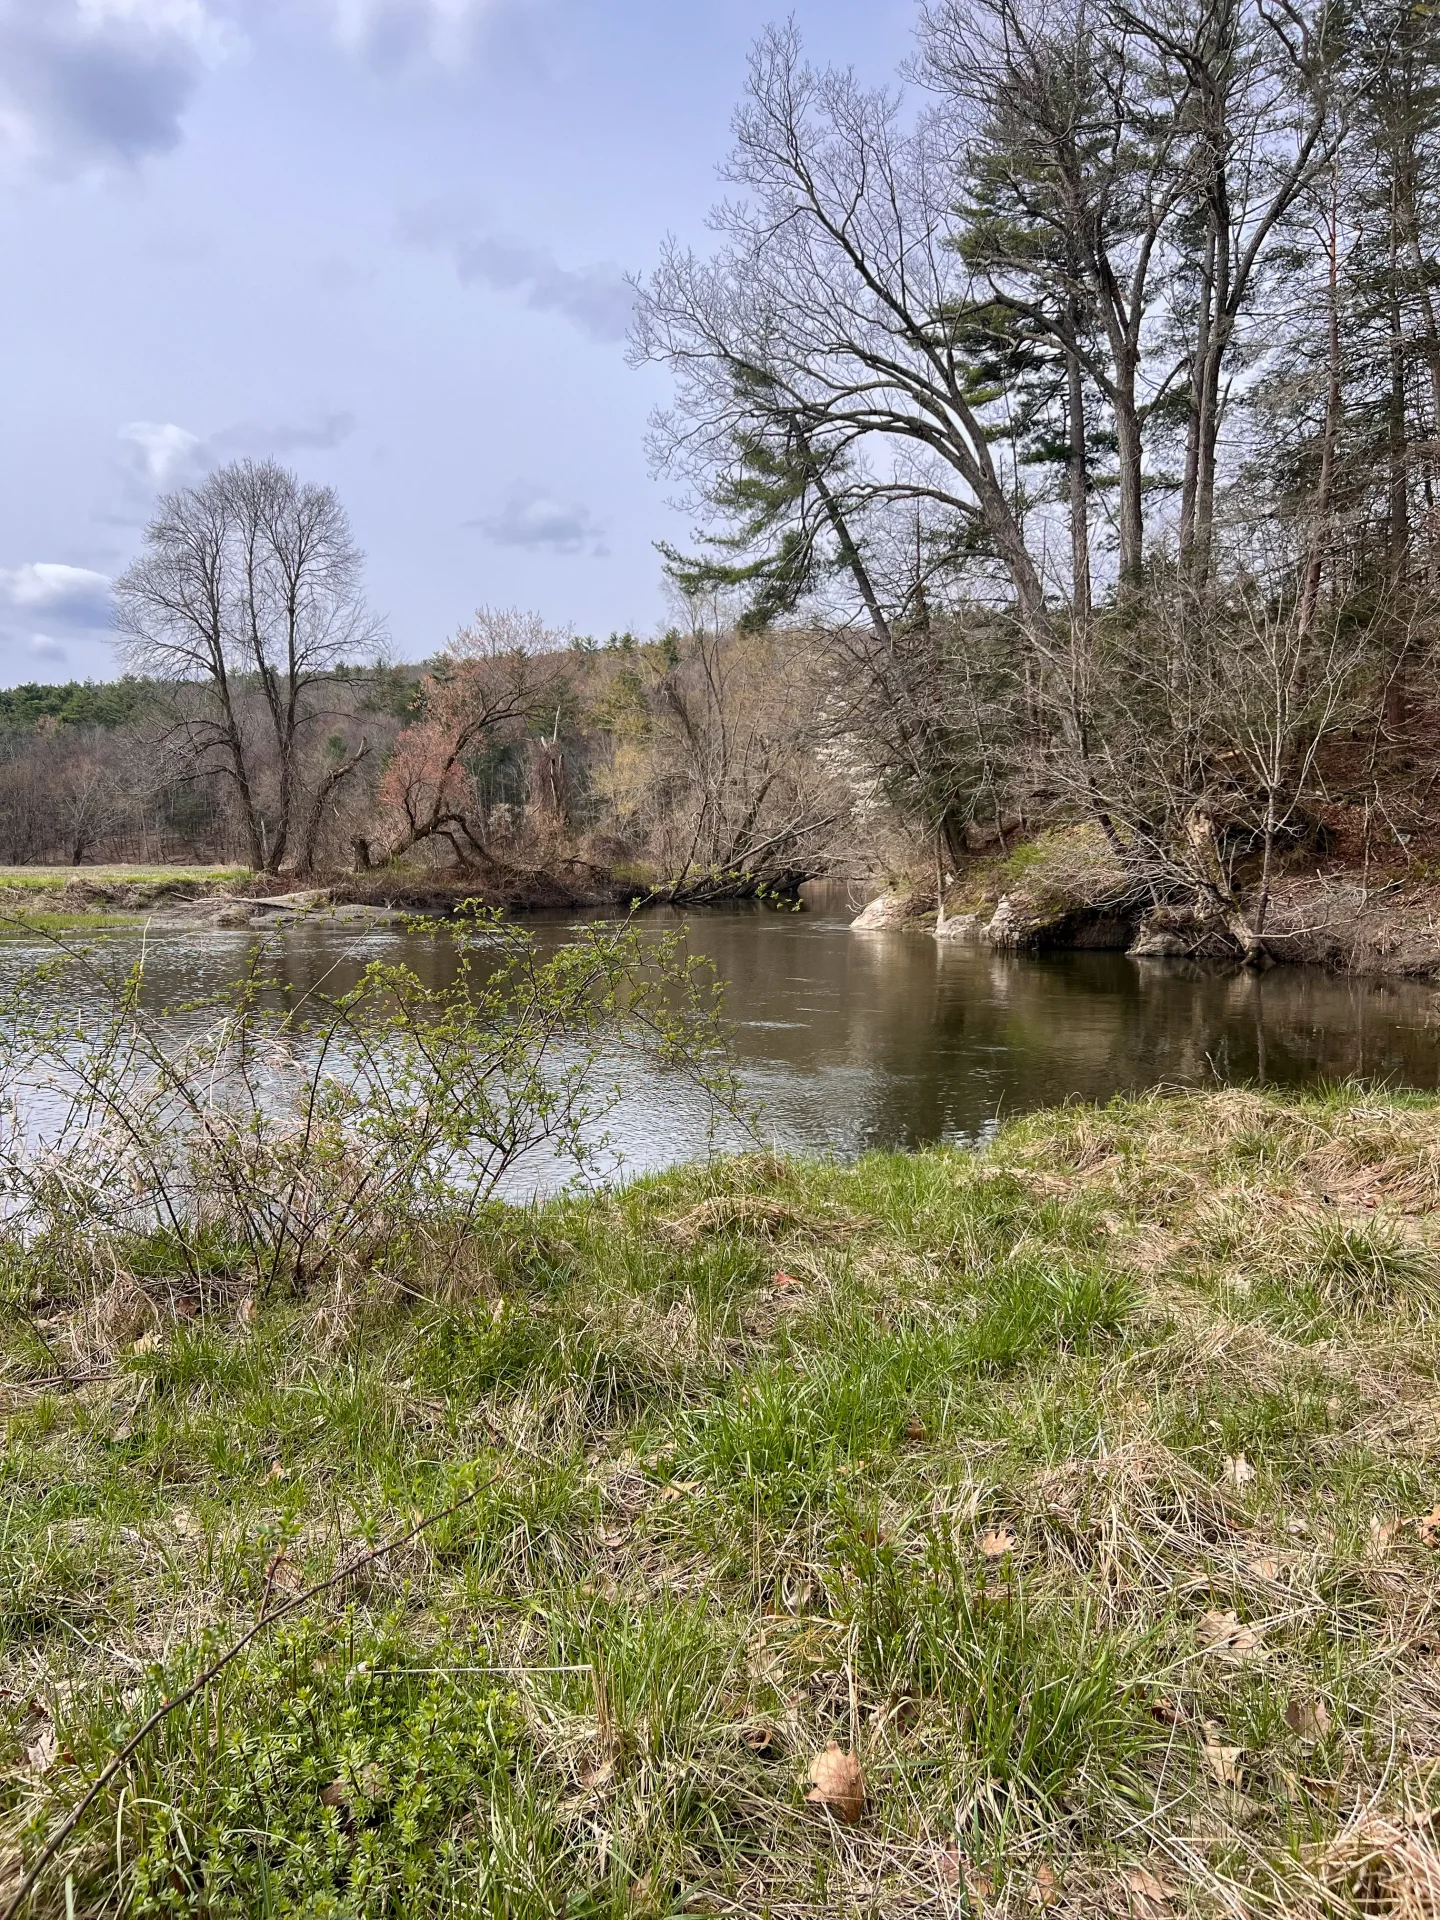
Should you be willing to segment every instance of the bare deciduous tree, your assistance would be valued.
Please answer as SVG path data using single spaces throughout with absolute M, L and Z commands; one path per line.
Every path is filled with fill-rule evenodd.
M 383 631 L 363 598 L 361 555 L 334 490 L 304 483 L 277 463 L 242 460 L 218 470 L 196 487 L 164 496 L 146 533 L 144 553 L 116 581 L 115 598 L 123 656 L 135 671 L 183 686 L 172 726 L 197 770 L 228 780 L 242 814 L 252 866 L 277 873 L 299 839 L 302 858 L 313 853 L 314 823 L 327 798 L 364 757 L 365 742 L 312 777 L 307 765 L 306 744 L 327 717 L 324 686 L 337 667 L 375 652 Z

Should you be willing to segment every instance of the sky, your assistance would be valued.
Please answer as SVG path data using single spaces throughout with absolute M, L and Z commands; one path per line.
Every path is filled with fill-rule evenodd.
M 655 540 L 686 541 L 692 526 L 671 482 L 648 472 L 645 420 L 668 397 L 664 370 L 626 365 L 627 275 L 648 270 L 668 233 L 702 246 L 754 35 L 789 10 L 812 55 L 885 83 L 910 49 L 912 0 L 596 0 L 0 0 L 0 249 L 9 261 L 0 372 L 0 684 L 113 676 L 108 583 L 137 551 L 156 496 L 235 456 L 272 456 L 339 492 L 367 558 L 367 585 L 397 661 L 429 657 L 478 605 L 523 607 L 585 635 L 654 631 L 668 611 Z

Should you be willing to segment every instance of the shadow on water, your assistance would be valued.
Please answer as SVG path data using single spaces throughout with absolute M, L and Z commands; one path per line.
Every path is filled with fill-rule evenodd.
M 1440 990 L 1404 980 L 1349 980 L 1303 969 L 1228 975 L 1097 951 L 1022 958 L 967 944 L 938 945 L 923 932 L 856 934 L 848 927 L 855 905 L 841 888 L 825 888 L 803 915 L 752 908 L 691 914 L 690 943 L 724 978 L 747 1093 L 763 1112 L 765 1134 L 783 1148 L 836 1152 L 983 1138 L 1003 1116 L 1070 1099 L 1097 1100 L 1158 1085 L 1199 1086 L 1260 1080 L 1296 1086 L 1352 1076 L 1434 1089 L 1440 1082 Z M 454 955 L 446 941 L 386 931 L 363 934 L 320 922 L 274 940 L 270 970 L 293 993 L 348 986 L 370 958 L 403 959 L 430 983 L 450 978 Z M 696 1097 L 638 1061 L 619 1060 L 614 1068 L 619 1094 L 607 1127 L 618 1162 L 633 1171 L 688 1157 L 705 1146 L 705 1117 Z M 247 934 L 168 934 L 151 945 L 147 991 L 158 1005 L 173 1005 L 220 986 L 246 963 L 253 941 Z M 575 920 L 545 914 L 530 921 L 546 948 L 563 942 Z M 10 946 L 5 971 L 36 957 Z

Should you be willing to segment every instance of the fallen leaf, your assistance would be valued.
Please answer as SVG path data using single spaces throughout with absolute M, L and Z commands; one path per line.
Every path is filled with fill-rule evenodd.
M 304 1576 L 282 1550 L 274 1555 L 265 1570 L 265 1583 L 270 1594 L 302 1591 L 305 1585 Z
M 614 1770 L 613 1758 L 602 1761 L 591 1761 L 581 1768 L 579 1777 L 582 1785 L 588 1789 L 597 1790 L 605 1786 L 613 1776 Z
M 236 1316 L 239 1323 L 246 1328 L 253 1326 L 257 1318 L 258 1309 L 254 1297 L 247 1296 L 239 1303 Z
M 137 1354 L 147 1354 L 158 1350 L 161 1345 L 161 1335 L 158 1329 L 153 1329 L 134 1340 L 132 1351 Z
M 133 1429 L 130 1420 L 124 1420 L 115 1428 L 112 1438 L 114 1443 L 122 1444 L 130 1439 Z
M 1164 1920 L 1171 1913 L 1170 1890 L 1163 1880 L 1147 1870 L 1137 1867 L 1126 1870 L 1124 1881 L 1133 1920 Z
M 960 1883 L 962 1868 L 962 1859 L 956 1842 L 952 1839 L 937 1848 L 934 1862 L 937 1876 L 943 1884 L 956 1885 Z
M 993 1879 L 981 1869 L 962 1863 L 965 1887 L 971 1902 L 978 1905 L 982 1902 L 993 1898 L 995 1889 Z
M 1377 1516 L 1372 1518 L 1369 1524 L 1369 1538 L 1372 1549 L 1378 1553 L 1385 1553 L 1388 1549 L 1403 1523 L 1399 1519 L 1393 1518 L 1383 1521 Z
M 1309 1702 L 1295 1697 L 1288 1702 L 1285 1711 L 1285 1718 L 1288 1728 L 1302 1739 L 1317 1742 L 1324 1739 L 1330 1728 L 1330 1718 L 1323 1700 L 1317 1699 Z
M 776 1730 L 769 1726 L 746 1728 L 741 1733 L 742 1743 L 753 1753 L 760 1757 L 772 1757 L 779 1751 L 780 1743 Z
M 1257 1470 L 1242 1453 L 1226 1458 L 1224 1470 L 1224 1479 L 1230 1484 L 1238 1488 L 1253 1482 L 1257 1476 Z
M 1247 1571 L 1257 1578 L 1265 1580 L 1276 1580 L 1281 1572 L 1280 1564 L 1273 1556 L 1261 1554 L 1247 1561 Z
M 340 1807 L 348 1804 L 350 1797 L 350 1791 L 347 1783 L 342 1779 L 336 1779 L 322 1789 L 319 1797 L 322 1805 L 328 1808 Z
M 855 1754 L 842 1750 L 836 1741 L 830 1741 L 823 1751 L 814 1756 L 807 1772 L 813 1786 L 806 1796 L 807 1802 L 824 1807 L 844 1824 L 855 1825 L 862 1818 L 865 1802 L 864 1775 Z
M 1174 1726 L 1182 1723 L 1185 1717 L 1183 1707 L 1174 1699 L 1162 1696 L 1150 1700 L 1148 1704 L 1151 1716 L 1162 1725 Z
M 1205 1736 L 1202 1748 L 1202 1756 L 1209 1771 L 1222 1787 L 1233 1788 L 1239 1785 L 1239 1764 L 1244 1748 L 1224 1745 L 1217 1722 L 1205 1722 Z
M 1198 1635 L 1201 1645 L 1210 1649 L 1238 1653 L 1252 1652 L 1259 1647 L 1259 1636 L 1255 1630 L 1239 1620 L 1237 1612 L 1233 1609 L 1222 1611 L 1209 1609 L 1202 1614 Z
M 801 1283 L 797 1277 L 781 1269 L 772 1276 L 771 1285 L 773 1290 L 780 1291 L 788 1290 L 798 1287 Z
M 43 1776 L 51 1770 L 59 1755 L 58 1739 L 53 1726 L 47 1723 L 26 1750 L 26 1770 L 37 1777 Z
M 1440 1546 L 1440 1504 L 1427 1513 L 1417 1517 L 1410 1523 L 1415 1527 L 1418 1537 L 1423 1545 L 1430 1547 Z
M 980 1552 L 986 1559 L 996 1559 L 1001 1558 L 1013 1552 L 1017 1543 L 1017 1537 L 1012 1529 L 1005 1524 L 981 1534 L 979 1545 Z
M 1059 1887 L 1053 1871 L 1043 1860 L 1036 1869 L 1030 1893 L 1031 1901 L 1043 1911 L 1053 1905 L 1059 1897 Z

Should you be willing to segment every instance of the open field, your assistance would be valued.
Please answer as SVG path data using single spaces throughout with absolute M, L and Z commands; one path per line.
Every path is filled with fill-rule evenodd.
M 1042 1114 L 1010 1126 L 986 1152 L 875 1156 L 848 1168 L 747 1157 L 380 1250 L 366 1279 L 306 1300 L 253 1301 L 218 1269 L 200 1299 L 156 1238 L 102 1289 L 78 1294 L 63 1262 L 8 1261 L 1 1394 L 8 1424 L 0 1539 L 0 1888 L 10 1892 L 114 1750 L 264 1614 L 279 1614 L 215 1680 L 153 1728 L 60 1844 L 29 1909 L 46 1914 L 633 1916 L 1383 1914 L 1414 1920 L 1440 1913 L 1440 1692 L 1439 1100 L 1346 1090 L 1294 1103 L 1235 1091 Z M 438 1521 L 308 1600 L 306 1589 L 437 1513 Z

